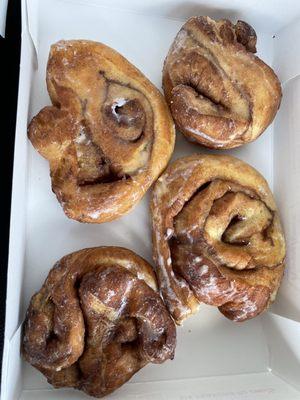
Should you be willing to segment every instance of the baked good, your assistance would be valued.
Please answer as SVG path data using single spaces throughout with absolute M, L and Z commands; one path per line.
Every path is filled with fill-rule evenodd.
M 92 396 L 99 397 L 109 394 L 126 382 L 134 374 L 149 362 L 160 363 L 173 358 L 176 341 L 176 332 L 175 325 L 157 291 L 155 275 L 150 265 L 143 259 L 127 249 L 115 247 L 100 247 L 81 250 L 63 257 L 50 272 L 41 289 L 31 299 L 24 325 L 23 352 L 25 359 L 43 373 L 54 387 L 72 387 L 83 391 Z
M 273 120 L 279 107 L 281 99 L 281 88 L 279 80 L 272 69 L 256 56 L 256 34 L 253 28 L 245 22 L 239 20 L 235 25 L 226 19 L 216 21 L 208 17 L 191 17 L 183 26 L 176 37 L 165 60 L 163 72 L 163 85 L 166 98 L 178 129 L 189 139 L 204 146 L 212 148 L 233 148 L 255 140 L 268 126 Z
M 143 74 L 116 51 L 100 43 L 82 40 L 59 41 L 51 47 L 47 68 L 47 87 L 53 106 L 44 107 L 31 121 L 28 134 L 33 146 L 49 161 L 52 181 L 52 188 L 68 217 L 82 222 L 99 223 L 113 220 L 128 212 L 142 197 L 153 182 L 165 167 L 173 151 L 175 136 L 173 122 L 163 96 Z
M 215 306 L 228 318 L 237 321 L 243 321 L 256 316 L 266 309 L 275 298 L 283 274 L 285 257 L 285 241 L 273 196 L 265 179 L 253 168 L 244 162 L 234 157 L 222 155 L 194 155 L 175 160 L 155 184 L 151 202 L 153 229 L 153 250 L 158 280 L 163 297 L 172 316 L 178 323 L 196 311 L 201 302 Z

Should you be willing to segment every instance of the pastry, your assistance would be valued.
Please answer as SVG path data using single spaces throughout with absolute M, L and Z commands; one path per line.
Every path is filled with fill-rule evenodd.
M 178 129 L 190 140 L 210 148 L 233 148 L 255 140 L 269 125 L 273 120 L 279 107 L 281 99 L 281 88 L 279 80 L 272 69 L 256 56 L 256 34 L 253 28 L 245 22 L 239 21 L 234 25 L 229 20 L 223 19 L 216 21 L 208 17 L 191 17 L 183 26 L 176 37 L 165 60 L 163 72 L 163 85 L 166 98 Z
M 47 68 L 47 87 L 53 105 L 43 108 L 31 121 L 28 133 L 30 140 L 39 153 L 49 161 L 52 181 L 52 188 L 68 217 L 82 222 L 99 223 L 113 220 L 128 212 L 138 202 L 165 167 L 173 151 L 175 137 L 174 125 L 167 106 L 161 94 L 142 73 L 117 52 L 101 43 L 81 40 L 59 41 L 51 47 Z
M 160 363 L 173 358 L 176 341 L 176 332 L 175 325 L 157 291 L 155 275 L 150 265 L 143 259 L 127 249 L 115 247 L 100 247 L 81 250 L 63 257 L 50 272 L 40 291 L 32 297 L 24 325 L 23 352 L 25 359 L 43 373 L 54 387 L 72 387 L 83 391 L 92 396 L 99 397 L 105 396 L 121 386 L 149 362 Z
M 222 155 L 193 155 L 179 159 L 169 166 L 165 172 L 158 180 L 154 187 L 151 204 L 153 227 L 153 249 L 157 275 L 163 297 L 173 318 L 179 323 L 197 310 L 201 302 L 218 307 L 226 317 L 235 321 L 243 321 L 254 317 L 266 309 L 275 298 L 283 274 L 285 257 L 285 241 L 273 196 L 266 181 L 254 168 L 234 157 Z

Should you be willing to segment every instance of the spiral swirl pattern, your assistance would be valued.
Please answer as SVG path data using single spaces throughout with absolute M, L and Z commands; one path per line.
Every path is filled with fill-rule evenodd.
M 89 41 L 60 41 L 51 47 L 47 69 L 47 85 L 53 106 L 42 109 L 30 124 L 28 134 L 32 143 L 42 156 L 49 160 L 52 180 L 52 187 L 67 216 L 80 221 L 100 223 L 116 219 L 131 209 L 141 198 L 166 165 L 172 153 L 174 145 L 174 126 L 166 104 L 159 91 L 131 64 L 117 52 L 102 44 Z
M 96 397 L 101 397 L 115 390 L 128 380 L 135 373 L 149 362 L 160 363 L 173 358 L 176 341 L 175 325 L 157 292 L 155 275 L 150 265 L 134 253 L 126 249 L 114 247 L 101 247 L 81 250 L 63 257 L 50 272 L 41 290 L 32 297 L 24 326 L 23 352 L 26 359 L 46 376 L 49 382 L 56 387 L 74 387 Z
M 279 81 L 273 70 L 255 55 L 256 49 L 256 34 L 252 27 L 243 21 L 238 21 L 236 25 L 225 19 L 215 21 L 207 17 L 192 17 L 186 22 L 177 35 L 166 58 L 163 71 L 163 84 L 165 95 L 178 129 L 189 139 L 207 147 L 216 148 L 231 148 L 240 146 L 257 138 L 267 127 L 272 122 L 279 107 L 281 98 L 281 89 Z
M 234 157 L 210 155 L 195 155 L 180 159 L 171 164 L 155 185 L 152 200 L 154 258 L 156 262 L 158 279 L 164 299 L 174 319 L 179 323 L 191 313 L 195 312 L 200 302 L 217 306 L 224 315 L 233 320 L 242 321 L 258 315 L 273 301 L 280 283 L 284 267 L 285 249 L 285 242 L 276 207 L 272 194 L 264 178 L 250 166 Z

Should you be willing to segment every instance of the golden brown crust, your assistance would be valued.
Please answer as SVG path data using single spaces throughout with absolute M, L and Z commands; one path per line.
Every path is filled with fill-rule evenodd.
M 218 306 L 221 312 L 231 319 L 241 321 L 254 317 L 263 311 L 274 299 L 283 274 L 285 253 L 285 242 L 273 196 L 265 180 L 256 170 L 240 160 L 233 157 L 221 155 L 194 155 L 179 159 L 170 165 L 154 186 L 151 205 L 153 228 L 153 250 L 159 284 L 164 299 L 174 319 L 179 323 L 190 314 L 196 311 L 200 302 Z
M 84 222 L 100 223 L 113 220 L 128 212 L 142 197 L 153 182 L 165 167 L 173 151 L 175 138 L 174 125 L 166 104 L 161 94 L 141 72 L 114 50 L 102 44 L 90 41 L 60 41 L 51 47 L 47 69 L 47 87 L 53 106 L 44 108 L 30 123 L 28 134 L 32 143 L 42 156 L 49 160 L 52 180 L 52 188 L 68 217 Z
M 215 21 L 208 17 L 192 17 L 186 22 L 177 35 L 165 60 L 163 72 L 163 85 L 166 98 L 178 129 L 189 139 L 209 148 L 233 148 L 255 140 L 268 126 L 274 118 L 279 107 L 281 98 L 281 88 L 280 83 L 273 70 L 255 55 L 256 49 L 256 34 L 252 27 L 243 21 L 238 21 L 236 25 L 225 19 Z
M 155 275 L 150 265 L 143 259 L 127 249 L 115 247 L 99 247 L 81 250 L 63 257 L 50 272 L 41 290 L 32 297 L 24 326 L 23 353 L 27 361 L 40 370 L 54 387 L 74 387 L 96 397 L 102 397 L 118 388 L 135 373 L 149 362 L 160 363 L 173 358 L 176 342 L 176 328 L 157 292 Z

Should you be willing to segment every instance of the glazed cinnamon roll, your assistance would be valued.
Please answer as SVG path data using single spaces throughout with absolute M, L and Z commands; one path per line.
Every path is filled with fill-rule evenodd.
M 196 310 L 201 302 L 218 307 L 226 317 L 235 321 L 243 321 L 254 317 L 266 309 L 275 298 L 283 274 L 285 255 L 285 241 L 273 196 L 266 181 L 256 170 L 240 160 L 233 157 L 221 155 L 195 155 L 176 160 L 158 180 L 153 191 L 151 206 L 153 222 L 153 249 L 157 275 L 162 294 L 171 314 L 178 324 Z
M 224 19 L 216 21 L 208 17 L 191 17 L 183 26 L 176 37 L 165 60 L 163 72 L 163 84 L 165 95 L 178 129 L 189 139 L 209 148 L 233 148 L 255 140 L 268 126 L 273 120 L 279 107 L 281 98 L 281 88 L 279 80 L 272 69 L 256 56 L 256 34 L 253 28 L 243 21 L 238 21 L 235 26 L 228 20 Z
M 27 361 L 43 373 L 54 387 L 72 387 L 83 391 L 92 396 L 99 397 L 109 394 L 129 380 L 137 371 L 148 363 L 160 363 L 173 358 L 176 339 L 176 331 L 175 326 L 156 290 L 156 280 L 151 266 L 143 259 L 127 249 L 115 247 L 101 247 L 81 250 L 63 257 L 50 272 L 40 291 L 32 297 L 24 326 L 23 353 Z
M 173 151 L 175 134 L 172 119 L 162 95 L 141 72 L 114 50 L 102 44 L 90 41 L 60 41 L 51 47 L 47 69 L 47 87 L 53 106 L 44 107 L 30 123 L 28 134 L 33 146 L 49 161 L 52 181 L 52 188 L 68 217 L 84 222 L 100 223 L 113 220 L 128 212 L 142 197 L 153 182 L 165 167 Z

